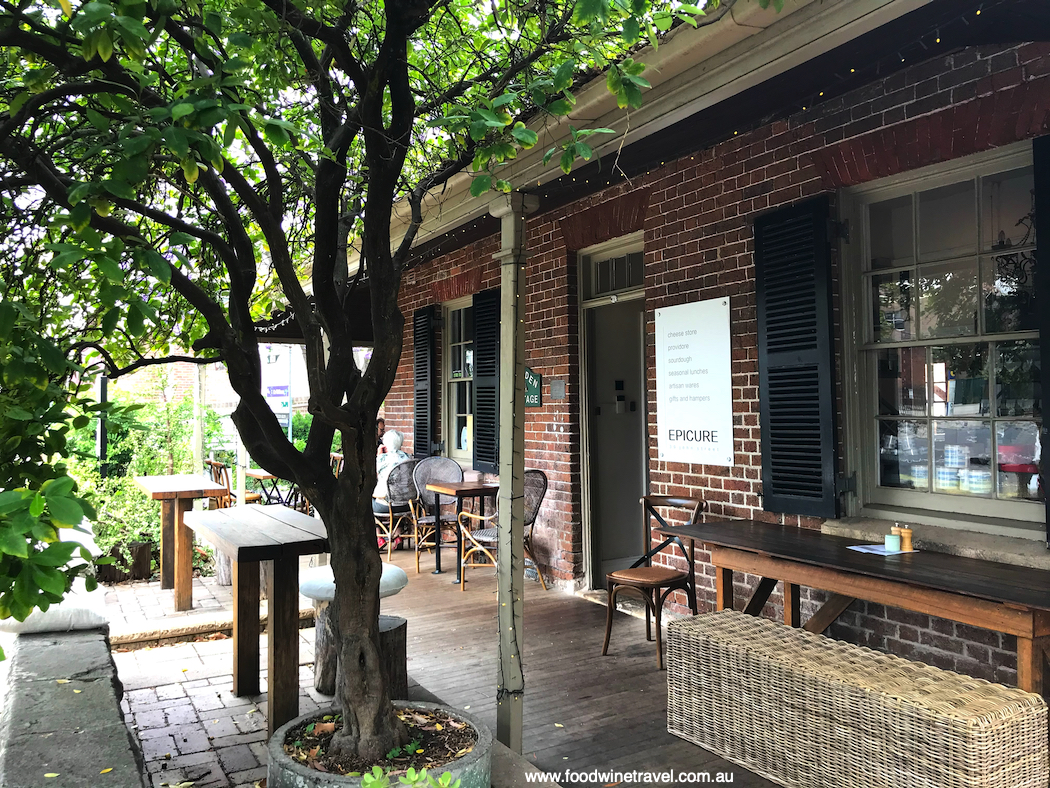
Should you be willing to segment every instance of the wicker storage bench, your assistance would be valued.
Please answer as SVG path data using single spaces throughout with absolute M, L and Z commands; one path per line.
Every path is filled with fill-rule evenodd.
M 1046 704 L 1040 696 L 852 645 L 737 612 L 723 611 L 676 621 L 668 626 L 668 731 L 784 786 L 920 788 L 1037 788 L 1047 788 L 1050 769 Z

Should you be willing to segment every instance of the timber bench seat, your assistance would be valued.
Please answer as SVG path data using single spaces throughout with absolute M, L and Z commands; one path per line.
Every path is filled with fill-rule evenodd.
M 671 623 L 668 634 L 668 731 L 784 786 L 835 788 L 861 786 L 928 788 L 1046 788 L 1050 773 L 1046 703 L 1041 696 L 852 645 L 736 611 L 725 610 Z

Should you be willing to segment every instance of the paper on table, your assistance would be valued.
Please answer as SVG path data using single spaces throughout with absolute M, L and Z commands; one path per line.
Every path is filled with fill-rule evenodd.
M 897 555 L 912 552 L 917 552 L 917 550 L 906 551 L 902 550 L 890 550 L 881 544 L 873 544 L 871 545 L 863 545 L 849 546 L 848 549 L 864 553 L 888 556 L 893 555 Z

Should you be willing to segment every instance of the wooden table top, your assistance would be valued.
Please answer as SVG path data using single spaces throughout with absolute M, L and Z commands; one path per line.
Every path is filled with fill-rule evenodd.
M 247 468 L 245 471 L 245 475 L 252 478 L 262 480 L 277 479 L 277 476 L 263 469 L 255 468 Z
M 218 492 L 227 493 L 227 488 L 203 476 L 192 474 L 176 474 L 172 475 L 140 476 L 135 478 L 136 483 L 155 500 L 186 498 L 199 498 L 211 496 Z
M 281 505 L 257 505 L 253 504 L 213 510 L 186 512 L 185 524 L 235 561 L 253 561 L 272 560 L 284 557 L 324 552 L 329 550 L 326 527 L 321 520 Z
M 491 495 L 497 493 L 499 489 L 499 482 L 431 482 L 426 485 L 426 489 L 444 495 L 459 497 L 466 497 L 480 495 Z
M 935 552 L 921 551 L 891 556 L 867 554 L 847 549 L 850 545 L 871 544 L 864 541 L 826 534 L 814 530 L 755 521 L 729 520 L 652 529 L 655 533 L 688 537 L 708 545 L 735 549 L 817 566 L 1034 609 L 1050 610 L 1050 571 Z

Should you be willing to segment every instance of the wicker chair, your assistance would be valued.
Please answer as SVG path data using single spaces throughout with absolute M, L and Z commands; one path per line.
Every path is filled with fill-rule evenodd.
M 212 503 L 211 508 L 228 508 L 236 504 L 236 495 L 232 492 L 230 472 L 227 465 L 218 461 L 206 459 L 205 464 L 208 468 L 213 480 L 217 484 L 225 486 L 227 492 L 218 494 L 209 499 Z M 245 503 L 254 503 L 260 501 L 262 497 L 261 493 L 245 491 Z
M 332 452 L 330 455 L 330 466 L 335 477 L 338 478 L 343 468 L 344 462 L 344 454 Z
M 706 506 L 705 501 L 679 497 L 650 495 L 642 498 L 646 544 L 651 548 L 629 568 L 612 572 L 607 575 L 608 600 L 606 631 L 601 655 L 606 656 L 610 638 L 616 597 L 621 590 L 632 589 L 640 594 L 646 606 L 646 640 L 653 641 L 650 617 L 655 617 L 658 670 L 663 668 L 661 625 L 661 610 L 668 595 L 677 589 L 685 590 L 692 614 L 697 614 L 694 569 L 695 547 L 691 539 L 688 552 L 678 536 L 667 537 L 658 545 L 653 548 L 650 526 L 650 517 L 655 517 L 662 527 L 669 527 L 667 521 L 658 513 L 657 508 L 685 510 L 691 512 L 689 524 L 698 523 Z M 653 566 L 651 558 L 672 544 L 677 545 L 686 559 L 687 567 L 684 571 L 665 566 Z
M 461 582 L 461 590 L 465 590 L 465 574 L 467 567 L 490 566 L 495 563 L 495 552 L 498 542 L 498 530 L 494 525 L 497 514 L 483 515 L 464 512 L 460 514 L 459 522 L 462 533 L 464 551 L 462 559 Z M 547 590 L 542 572 L 532 552 L 531 539 L 533 528 L 548 486 L 548 479 L 542 470 L 530 469 L 524 472 L 524 551 L 527 563 L 531 562 L 535 568 L 542 587 Z M 470 530 L 470 523 L 484 523 L 487 527 L 476 530 Z M 479 554 L 487 558 L 489 562 L 478 562 L 474 560 Z
M 413 538 L 415 550 L 416 572 L 420 572 L 419 564 L 420 550 L 435 547 L 435 522 L 432 513 L 435 502 L 436 494 L 426 489 L 426 485 L 431 482 L 463 482 L 463 468 L 453 459 L 442 457 L 428 457 L 417 462 L 413 476 L 417 495 L 416 503 L 413 508 Z M 451 521 L 442 521 L 442 526 L 453 530 L 457 525 Z
M 387 479 L 387 497 L 375 499 L 387 502 L 389 510 L 386 514 L 374 514 L 376 526 L 386 541 L 388 562 L 392 559 L 393 542 L 404 521 L 411 521 L 416 492 L 413 476 L 416 461 L 409 460 L 392 468 Z

